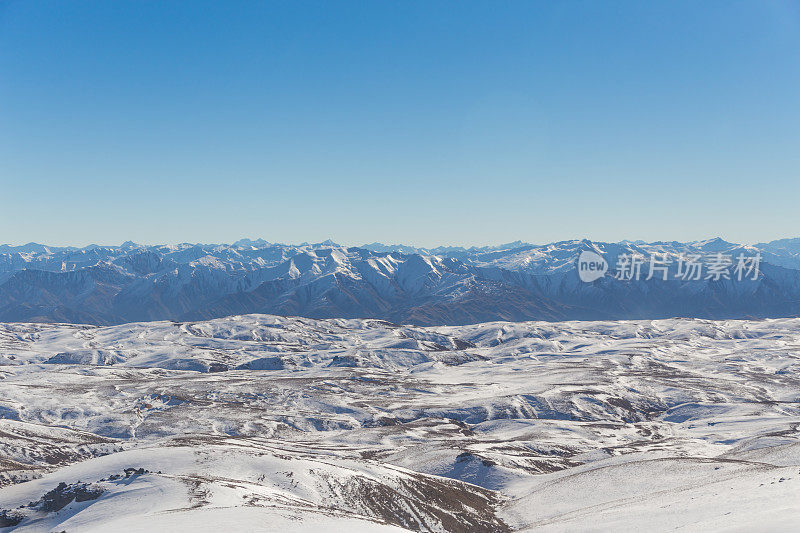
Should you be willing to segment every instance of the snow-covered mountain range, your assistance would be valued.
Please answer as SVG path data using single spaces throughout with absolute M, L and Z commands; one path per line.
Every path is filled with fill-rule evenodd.
M 498 320 L 634 319 L 679 316 L 710 318 L 784 317 L 800 315 L 800 238 L 745 246 L 713 239 L 694 242 L 634 242 L 606 243 L 578 240 L 539 245 L 518 242 L 496 247 L 475 248 L 443 247 L 431 249 L 375 244 L 347 248 L 331 242 L 295 245 L 274 244 L 259 240 L 243 240 L 230 245 L 191 244 L 148 246 L 127 242 L 120 246 L 52 247 L 33 243 L 21 246 L 0 245 L 0 320 L 11 321 L 113 324 L 144 320 L 194 320 L 257 312 L 316 318 L 378 318 L 394 322 L 422 325 L 453 325 Z M 731 256 L 760 254 L 762 260 L 757 279 L 735 280 L 617 280 L 610 275 L 591 283 L 581 283 L 576 272 L 577 255 L 586 250 L 602 254 L 612 266 L 624 254 L 639 254 L 646 259 L 657 253 L 675 259 L 681 256 L 723 254 Z

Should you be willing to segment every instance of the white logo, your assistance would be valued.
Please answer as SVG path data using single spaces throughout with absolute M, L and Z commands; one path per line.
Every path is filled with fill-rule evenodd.
M 594 252 L 588 251 L 584 251 L 579 255 L 577 264 L 579 279 L 584 282 L 592 282 L 604 276 L 608 269 L 608 263 L 602 256 Z
M 639 281 L 646 269 L 646 280 L 650 280 L 656 276 L 663 281 L 671 280 L 686 281 L 712 281 L 733 280 L 740 281 L 747 280 L 754 281 L 759 280 L 762 255 L 746 256 L 742 252 L 735 258 L 729 254 L 716 253 L 705 256 L 698 254 L 679 254 L 673 257 L 666 253 L 652 253 L 648 258 L 638 253 L 631 254 L 620 254 L 617 259 L 615 279 L 625 281 Z M 669 269 L 672 264 L 677 266 L 673 269 Z M 585 281 L 581 272 L 581 279 Z

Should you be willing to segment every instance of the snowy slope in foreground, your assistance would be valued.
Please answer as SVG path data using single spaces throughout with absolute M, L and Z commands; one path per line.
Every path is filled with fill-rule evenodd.
M 451 530 L 456 514 L 460 525 L 479 531 L 504 529 L 503 524 L 487 515 L 498 498 L 486 490 L 365 461 L 348 461 L 329 456 L 282 449 L 249 441 L 214 442 L 200 439 L 173 446 L 126 451 L 67 467 L 46 478 L 6 488 L 0 495 L 0 504 L 27 518 L 18 524 L 17 531 L 226 531 L 317 531 L 321 529 L 380 531 L 404 531 L 403 526 L 427 530 Z M 57 498 L 40 498 L 55 486 L 62 493 L 77 489 L 84 497 L 59 509 Z
M 534 531 L 670 531 L 674 530 L 701 531 L 797 531 L 800 524 L 800 448 L 795 445 L 791 445 L 789 466 L 780 466 L 768 462 L 741 460 L 734 456 L 721 460 L 679 457 L 652 459 L 627 456 L 545 476 L 534 482 L 535 488 L 525 492 L 505 510 L 506 517 L 516 529 Z
M 107 327 L 35 324 L 0 324 L 0 531 L 317 531 L 321 530 L 534 531 L 796 530 L 800 520 L 800 436 L 800 320 L 714 321 L 683 319 L 611 322 L 498 322 L 456 327 L 409 327 L 376 320 L 317 320 L 260 315 L 248 315 L 201 322 L 149 322 Z

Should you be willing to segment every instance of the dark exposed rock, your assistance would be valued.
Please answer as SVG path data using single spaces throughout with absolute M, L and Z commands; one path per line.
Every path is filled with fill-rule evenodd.
M 28 506 L 39 511 L 50 512 L 58 511 L 74 501 L 79 502 L 94 500 L 100 497 L 104 491 L 101 487 L 80 482 L 68 485 L 62 481 L 57 487 L 43 495 L 37 502 L 33 502 Z
M 11 527 L 18 525 L 25 517 L 25 515 L 17 511 L 11 510 L 4 510 L 0 509 L 0 528 Z

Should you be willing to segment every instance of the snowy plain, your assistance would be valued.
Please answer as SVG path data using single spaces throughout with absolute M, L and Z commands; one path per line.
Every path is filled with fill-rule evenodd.
M 800 319 L 713 321 L 696 319 L 596 322 L 495 322 L 453 327 L 413 327 L 366 319 L 317 320 L 266 315 L 245 315 L 198 322 L 145 322 L 103 327 L 60 324 L 0 324 L 0 531 L 474 531 L 796 531 L 800 523 Z

